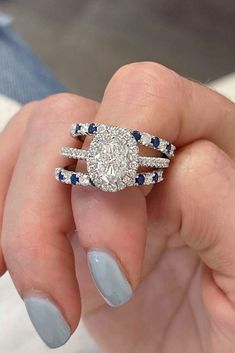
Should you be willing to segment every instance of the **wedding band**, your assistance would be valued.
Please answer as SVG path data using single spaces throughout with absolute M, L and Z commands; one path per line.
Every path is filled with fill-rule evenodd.
M 89 173 L 73 172 L 68 170 L 64 168 L 56 168 L 55 172 L 55 176 L 57 180 L 63 183 L 71 185 L 88 186 L 96 186 L 90 177 Z M 160 169 L 152 172 L 142 173 L 138 173 L 136 174 L 134 182 L 130 179 L 124 178 L 124 182 L 126 182 L 125 188 L 126 186 L 131 186 L 148 185 L 155 184 L 160 182 L 163 181 L 163 171 L 164 170 Z M 100 187 L 103 191 L 118 191 L 118 189 L 116 188 L 109 189 L 105 189 Z M 129 181 L 129 185 L 128 184 Z
M 78 123 L 72 125 L 70 132 L 72 137 L 79 138 L 88 135 L 93 136 L 101 133 L 107 131 L 107 129 L 112 128 L 114 132 L 118 133 L 122 131 L 129 132 L 139 144 L 152 148 L 161 152 L 170 159 L 174 156 L 174 152 L 176 148 L 174 145 L 163 139 L 159 137 L 152 135 L 148 133 L 115 126 L 110 126 L 102 124 L 92 123 Z
M 104 191 L 115 192 L 123 189 L 128 186 L 141 185 L 148 185 L 157 183 L 163 180 L 163 168 L 167 168 L 170 162 L 170 158 L 174 157 L 175 146 L 165 140 L 147 133 L 120 127 L 101 124 L 89 123 L 85 124 L 72 124 L 71 133 L 72 137 L 81 138 L 87 135 L 94 136 L 88 150 L 83 150 L 75 148 L 64 147 L 60 150 L 62 155 L 69 158 L 84 160 L 87 162 L 87 173 L 73 172 L 64 168 L 56 168 L 55 176 L 58 181 L 68 184 L 86 186 L 90 185 L 95 186 Z M 162 157 L 154 157 L 140 156 L 138 144 L 150 147 L 162 153 Z M 155 168 L 148 172 L 138 172 L 139 167 Z
M 170 160 L 167 158 L 156 157 L 152 157 L 138 156 L 138 163 L 140 167 L 165 168 L 169 167 Z M 83 160 L 87 160 L 89 157 L 89 151 L 87 150 L 78 149 L 76 148 L 62 147 L 61 151 L 61 155 L 65 157 L 74 159 Z

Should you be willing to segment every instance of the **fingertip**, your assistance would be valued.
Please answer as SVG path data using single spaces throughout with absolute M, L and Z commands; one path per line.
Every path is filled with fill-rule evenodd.
M 24 303 L 30 319 L 35 329 L 41 338 L 48 347 L 52 348 L 56 348 L 60 347 L 66 343 L 72 335 L 72 331 L 69 324 L 65 318 L 61 310 L 57 304 L 52 300 L 41 293 L 29 293 L 24 299 Z

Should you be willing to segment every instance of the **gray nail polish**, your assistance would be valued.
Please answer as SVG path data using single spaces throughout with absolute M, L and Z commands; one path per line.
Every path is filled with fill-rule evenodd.
M 111 255 L 104 251 L 95 250 L 91 250 L 87 252 L 88 265 L 91 273 L 97 288 L 103 297 L 110 306 L 119 306 L 127 302 L 132 296 L 133 292 L 131 287 L 129 283 L 124 275 L 121 271 L 118 264 L 115 260 Z
M 56 348 L 62 346 L 69 339 L 71 335 L 71 331 L 69 326 L 58 307 L 50 300 L 48 298 L 38 295 L 31 295 L 24 298 L 24 302 L 31 321 L 37 332 L 43 341 L 51 348 Z

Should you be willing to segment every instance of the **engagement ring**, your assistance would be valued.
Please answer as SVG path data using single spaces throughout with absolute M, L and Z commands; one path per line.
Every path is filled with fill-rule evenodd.
M 69 170 L 65 168 L 56 168 L 55 176 L 58 181 L 68 184 L 86 186 L 92 185 L 99 188 L 104 191 L 115 192 L 130 186 L 148 185 L 157 183 L 163 180 L 163 169 L 169 167 L 170 159 L 174 156 L 175 146 L 165 140 L 147 133 L 120 127 L 93 123 L 84 123 L 82 124 L 73 124 L 71 130 L 71 135 L 76 138 L 82 138 L 87 135 L 94 136 L 92 141 L 88 150 L 65 147 L 61 148 L 61 154 L 66 157 L 74 159 L 85 160 L 87 164 L 87 173 L 75 172 Z M 139 144 L 161 152 L 161 156 L 151 157 L 139 155 Z M 138 168 L 153 168 L 148 172 L 138 172 Z

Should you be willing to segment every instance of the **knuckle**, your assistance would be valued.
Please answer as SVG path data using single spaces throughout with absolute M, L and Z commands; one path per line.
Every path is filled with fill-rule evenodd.
M 146 73 L 153 76 L 166 76 L 177 75 L 175 72 L 158 63 L 149 61 L 151 62 L 138 62 L 125 65 L 118 69 L 115 75 L 122 77 L 125 76 L 130 76 L 134 75 L 139 76 Z
M 130 81 L 139 82 L 145 84 L 147 83 L 154 88 L 164 86 L 169 87 L 175 84 L 180 80 L 180 76 L 172 70 L 168 69 L 162 65 L 152 62 L 140 62 L 126 65 L 119 69 L 114 76 L 114 79 L 121 79 L 126 81 Z
M 58 124 L 59 123 L 66 123 L 69 115 L 70 115 L 80 107 L 84 107 L 83 106 L 88 103 L 86 99 L 72 94 L 66 93 L 62 93 L 53 95 L 46 98 L 39 102 L 36 107 L 31 116 L 29 123 L 29 129 L 36 130 L 44 130 L 45 126 Z
M 189 145 L 184 147 L 181 152 L 178 156 L 176 155 L 177 162 L 180 168 L 178 168 L 177 177 L 179 179 L 183 179 L 187 182 L 184 188 L 186 187 L 190 190 L 193 184 L 197 181 L 199 188 L 199 181 L 203 183 L 204 179 L 200 176 L 205 175 L 208 179 L 216 170 L 217 172 L 218 158 L 220 161 L 222 152 L 214 143 L 207 140 L 200 140 L 196 141 Z M 184 177 L 187 176 L 187 178 Z
M 210 174 L 218 170 L 218 165 L 223 165 L 228 164 L 229 157 L 216 145 L 212 142 L 208 140 L 200 140 L 193 143 L 185 148 L 185 152 L 181 156 L 181 163 L 182 167 L 189 171 L 192 170 L 192 178 L 194 178 L 196 173 L 201 173 L 210 176 Z
M 38 103 L 37 101 L 33 101 L 24 105 L 14 114 L 10 120 L 6 125 L 1 133 L 2 136 L 6 136 L 8 139 L 7 135 L 9 132 L 12 126 L 16 125 L 21 124 L 21 127 L 25 126 L 26 123 L 27 125 L 28 120 L 35 109 Z
M 118 91 L 140 92 L 139 97 L 139 101 L 141 105 L 141 103 L 148 104 L 155 99 L 165 97 L 170 97 L 175 90 L 180 88 L 178 87 L 183 85 L 182 84 L 183 79 L 175 72 L 157 63 L 153 62 L 139 62 L 126 65 L 122 67 L 115 73 L 110 82 L 108 86 L 107 91 Z

